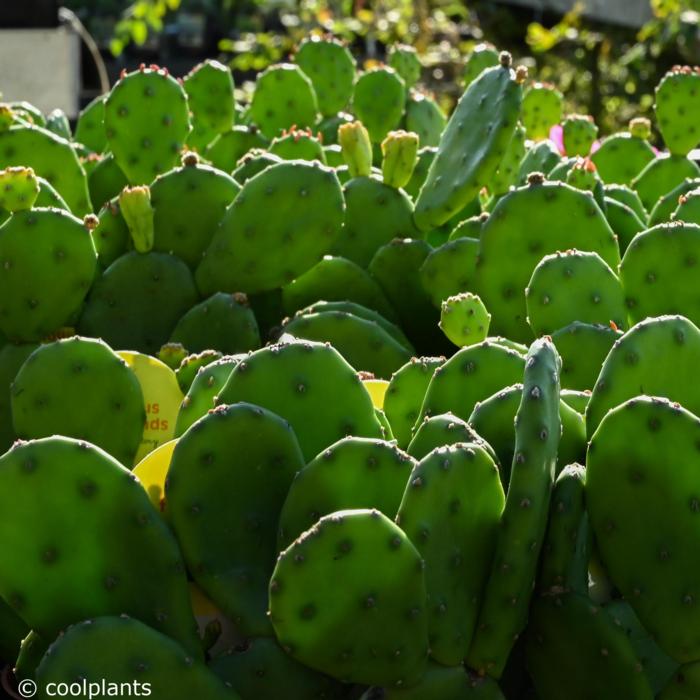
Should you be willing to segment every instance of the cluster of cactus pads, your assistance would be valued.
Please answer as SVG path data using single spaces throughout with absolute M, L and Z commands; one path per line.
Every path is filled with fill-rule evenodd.
M 74 130 L 59 111 L 46 117 L 27 103 L 0 104 L 0 659 L 6 691 L 32 680 L 43 698 L 53 683 L 146 683 L 157 700 L 700 700 L 700 281 L 700 169 L 688 154 L 700 144 L 700 71 L 679 66 L 663 77 L 656 92 L 656 149 L 649 120 L 633 119 L 628 131 L 601 138 L 591 116 L 564 113 L 562 95 L 489 45 L 479 45 L 464 63 L 464 92 L 450 116 L 421 88 L 422 64 L 414 48 L 394 46 L 383 64 L 362 71 L 346 46 L 330 36 L 312 36 L 284 63 L 262 71 L 247 101 L 240 99 L 228 68 L 209 60 L 180 80 L 154 64 L 127 73 L 82 112 Z

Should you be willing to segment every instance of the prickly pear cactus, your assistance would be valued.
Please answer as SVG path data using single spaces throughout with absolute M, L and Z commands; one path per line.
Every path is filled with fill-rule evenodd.
M 192 308 L 179 320 L 170 337 L 171 342 L 180 343 L 191 353 L 195 353 L 210 349 L 229 355 L 257 349 L 261 344 L 260 334 L 256 319 L 246 296 L 242 293 L 230 294 L 221 292 L 215 294 Z
M 606 183 L 615 183 L 629 185 L 633 180 L 655 157 L 654 151 L 648 141 L 650 134 L 650 124 L 648 120 L 638 119 L 630 122 L 630 131 L 611 135 L 602 140 L 600 148 L 591 155 L 591 159 L 595 165 L 602 180 Z
M 283 651 L 275 639 L 260 637 L 248 641 L 240 648 L 233 649 L 213 659 L 209 664 L 210 671 L 235 688 L 242 700 L 278 700 L 283 697 L 293 700 L 303 700 L 310 699 L 323 700 L 342 696 L 344 689 L 338 682 L 299 663 Z
M 79 310 L 92 283 L 97 265 L 96 252 L 89 234 L 82 222 L 62 209 L 38 209 L 17 212 L 0 227 L 0 331 L 11 340 L 23 342 L 39 341 L 69 324 Z
M 665 195 L 688 179 L 695 179 L 700 178 L 700 167 L 693 161 L 684 156 L 678 155 L 659 154 L 655 159 L 650 161 L 642 171 L 636 176 L 631 185 L 637 192 L 645 208 L 651 212 L 661 197 Z M 678 202 L 676 197 L 673 204 L 673 209 Z
M 245 401 L 267 408 L 289 421 L 297 436 L 306 460 L 311 459 L 327 446 L 348 435 L 382 438 L 381 427 L 375 415 L 371 399 L 356 373 L 335 349 L 328 345 L 309 341 L 295 341 L 269 346 L 255 352 L 237 365 L 217 399 L 219 405 Z
M 187 95 L 187 100 L 192 122 L 192 129 L 188 138 L 188 144 L 201 152 L 219 135 L 232 129 L 235 120 L 234 101 L 234 84 L 230 69 L 216 60 L 207 60 L 195 66 L 184 78 L 183 87 Z
M 201 369 L 222 358 L 222 354 L 214 350 L 206 350 L 202 352 L 189 355 L 182 360 L 176 371 L 176 375 L 178 383 L 183 393 L 187 393 L 199 371 Z
M 248 181 L 225 214 L 197 270 L 196 279 L 201 292 L 207 294 L 222 291 L 263 292 L 290 282 L 313 266 L 335 243 L 341 229 L 345 207 L 339 182 L 333 171 L 319 164 L 300 161 L 288 161 L 271 166 Z
M 411 46 L 399 44 L 394 44 L 389 51 L 389 66 L 394 69 L 404 81 L 407 88 L 413 87 L 420 79 L 421 75 L 422 65 L 415 48 Z
M 146 418 L 141 387 L 135 375 L 122 359 L 100 340 L 75 337 L 39 346 L 29 357 L 18 372 L 11 386 L 13 426 L 19 439 L 30 439 L 61 435 L 87 440 L 105 450 L 127 467 L 132 465 L 141 441 Z
M 595 141 L 598 133 L 598 128 L 593 119 L 590 115 L 573 114 L 566 117 L 562 125 L 563 131 L 563 144 L 566 155 L 570 157 L 581 156 L 583 157 L 588 156 Z
M 696 414 L 700 414 L 700 401 L 693 378 L 700 355 L 700 331 L 692 322 L 681 316 L 664 316 L 642 320 L 616 341 L 605 360 L 593 389 L 586 413 L 586 424 L 589 437 L 593 435 L 597 427 L 609 411 L 642 392 L 652 396 L 663 396 L 673 401 L 677 401 Z
M 414 459 L 391 443 L 376 439 L 349 437 L 337 442 L 322 451 L 297 474 L 290 488 L 280 514 L 278 548 L 284 549 L 322 517 L 337 511 L 362 508 L 376 509 L 391 519 L 395 518 L 410 474 L 416 463 Z
M 345 510 L 326 516 L 281 553 L 270 582 L 270 617 L 281 645 L 290 655 L 308 666 L 343 681 L 397 687 L 411 686 L 419 681 L 425 668 L 428 654 L 427 613 L 426 591 L 422 559 L 414 546 L 402 531 L 385 516 L 376 510 Z
M 240 700 L 230 683 L 225 683 L 175 641 L 138 620 L 123 615 L 111 617 L 102 616 L 73 624 L 50 646 L 37 669 L 36 679 L 40 688 L 61 687 L 65 685 L 81 685 L 100 694 L 104 687 L 109 694 L 124 687 L 135 688 L 138 694 L 182 700 L 193 697 L 207 698 L 213 700 Z
M 560 359 L 550 339 L 544 338 L 533 342 L 526 359 L 521 403 L 516 418 L 515 450 L 506 503 L 493 556 L 493 564 L 473 641 L 467 657 L 468 666 L 498 679 L 502 673 L 514 642 L 525 626 L 539 552 L 544 538 L 561 428 L 559 412 L 559 385 Z
M 420 277 L 423 287 L 430 296 L 433 304 L 439 308 L 444 300 L 452 296 L 468 292 L 475 289 L 475 281 L 477 257 L 480 244 L 478 238 L 458 237 L 434 249 L 427 257 L 420 269 Z
M 0 454 L 8 450 L 17 438 L 12 424 L 11 403 L 11 385 L 20 369 L 29 355 L 36 349 L 37 345 L 33 343 L 19 344 L 7 343 L 0 350 Z
M 447 119 L 443 111 L 433 97 L 417 90 L 411 90 L 406 105 L 405 117 L 406 129 L 418 135 L 420 147 L 437 147 L 439 143 L 441 134 L 445 127 Z
M 700 130 L 698 123 L 700 116 L 697 97 L 700 86 L 700 67 L 677 66 L 667 73 L 657 87 L 655 108 L 657 121 L 665 143 L 673 154 L 685 156 L 700 143 Z
M 398 73 L 393 68 L 383 66 L 365 72 L 356 81 L 352 100 L 354 112 L 358 118 L 366 127 L 373 143 L 379 143 L 385 138 L 389 131 L 398 127 L 404 113 L 406 97 L 406 85 Z
M 53 639 L 68 625 L 94 616 L 130 614 L 180 643 L 196 659 L 202 655 L 192 612 L 186 578 L 177 543 L 136 478 L 106 452 L 88 443 L 61 437 L 50 437 L 26 443 L 17 442 L 0 460 L 0 499 L 5 517 L 0 525 L 0 541 L 4 555 L 0 567 L 0 594 L 34 631 L 47 639 Z
M 477 618 L 505 500 L 497 467 L 484 449 L 473 443 L 460 443 L 453 446 L 437 448 L 421 460 L 412 470 L 396 520 L 424 559 L 429 618 L 429 639 L 432 658 L 447 666 L 459 666 L 467 654 Z
M 473 50 L 469 55 L 465 63 L 463 75 L 463 80 L 465 89 L 488 68 L 494 67 L 499 65 L 500 56 L 498 51 L 492 44 L 486 43 L 482 43 L 475 46 Z
M 241 402 L 231 406 L 221 405 L 191 426 L 178 441 L 169 467 L 165 490 L 166 510 L 188 567 L 197 583 L 236 625 L 244 636 L 269 635 L 267 616 L 267 584 L 275 562 L 278 516 L 294 475 L 304 467 L 304 461 L 297 440 L 289 424 L 278 416 L 257 406 Z
M 635 653 L 623 630 L 599 607 L 582 595 L 574 593 L 539 598 L 533 605 L 526 641 L 527 666 L 541 700 L 556 700 L 564 696 L 578 700 L 597 697 L 601 700 L 614 700 L 621 697 L 650 700 L 654 697 Z
M 563 95 L 555 86 L 545 83 L 535 82 L 525 90 L 523 98 L 521 119 L 527 134 L 528 138 L 538 141 L 548 138 L 552 128 L 561 122 L 563 107 Z
M 616 327 L 623 329 L 627 326 L 627 313 L 622 285 L 616 275 L 597 253 L 572 250 L 545 256 L 537 265 L 525 291 L 528 322 L 536 336 L 549 334 L 576 321 L 592 324 L 606 324 L 613 322 Z
M 11 213 L 29 209 L 33 207 L 39 195 L 40 187 L 38 179 L 31 168 L 23 167 L 10 167 L 0 171 L 0 210 L 3 209 Z
M 463 347 L 479 343 L 487 338 L 491 317 L 479 296 L 471 293 L 466 292 L 448 298 L 441 304 L 440 327 L 447 337 L 458 347 Z
M 199 263 L 228 207 L 241 189 L 234 179 L 226 173 L 206 165 L 199 164 L 193 154 L 188 154 L 183 158 L 183 166 L 172 170 L 156 178 L 150 188 L 152 205 L 154 209 L 154 250 L 175 255 L 194 269 Z
M 682 406 L 657 397 L 639 396 L 609 411 L 594 432 L 588 451 L 586 495 L 589 514 L 601 558 L 613 582 L 634 609 L 643 625 L 654 637 L 661 648 L 678 662 L 686 663 L 697 660 L 700 652 L 696 633 L 698 573 L 693 559 L 699 535 L 696 513 L 700 508 L 697 495 L 699 483 L 695 459 L 700 431 L 700 420 Z M 672 444 L 675 456 L 672 473 L 668 471 L 667 452 Z M 652 511 L 655 518 L 646 517 Z
M 640 321 L 648 317 L 674 313 L 680 313 L 696 324 L 700 323 L 700 305 L 694 292 L 696 281 L 695 267 L 700 261 L 700 225 L 676 221 L 669 224 L 661 224 L 637 235 L 627 249 L 620 266 L 620 279 L 624 288 L 625 300 L 632 321 Z
M 295 125 L 302 128 L 315 125 L 318 109 L 317 98 L 311 81 L 297 65 L 285 63 L 269 67 L 258 76 L 250 107 L 249 114 L 252 121 L 268 139 L 273 139 L 283 130 Z
M 268 140 L 261 134 L 258 128 L 253 125 L 237 125 L 230 130 L 218 136 L 206 149 L 204 154 L 206 159 L 211 162 L 212 166 L 225 172 L 230 172 L 234 170 L 238 161 L 249 151 L 256 148 L 267 148 Z
M 99 95 L 90 102 L 80 113 L 77 120 L 75 131 L 75 141 L 82 144 L 87 148 L 96 153 L 102 153 L 106 148 L 107 144 L 104 127 L 104 109 L 105 95 Z
M 273 139 L 269 147 L 269 152 L 284 160 L 306 160 L 310 161 L 317 160 L 323 164 L 327 164 L 320 134 L 314 135 L 310 128 L 303 130 L 293 126 L 288 130 L 284 130 L 281 135 Z
M 198 294 L 191 273 L 185 263 L 169 254 L 152 252 L 143 254 L 133 251 L 120 257 L 94 282 L 77 326 L 81 334 L 102 338 L 114 349 L 129 349 L 155 354 L 161 346 L 167 342 L 178 321 L 198 301 Z
M 595 252 L 614 270 L 619 263 L 619 252 L 614 234 L 592 195 L 558 182 L 545 182 L 541 174 L 530 174 L 529 185 L 514 190 L 500 200 L 482 230 L 476 274 L 476 289 L 492 315 L 491 331 L 518 341 L 527 341 L 533 335 L 526 323 L 525 289 L 530 275 L 544 255 L 561 250 L 575 249 Z
M 329 117 L 335 115 L 346 107 L 352 96 L 355 74 L 355 60 L 346 46 L 333 37 L 319 37 L 314 35 L 302 41 L 294 56 L 294 61 L 311 81 L 318 100 L 318 108 L 322 115 Z
M 179 161 L 180 153 L 190 131 L 190 120 L 186 93 L 181 85 L 163 68 L 142 66 L 132 73 L 124 73 L 113 87 L 105 102 L 104 113 L 104 126 L 109 147 L 119 167 L 132 185 L 148 184 L 159 174 L 170 170 Z
M 513 136 L 521 103 L 521 83 L 526 75 L 520 69 L 517 74 L 511 69 L 511 57 L 505 52 L 501 58 L 501 66 L 487 70 L 468 87 L 450 118 L 441 138 L 437 153 L 416 201 L 416 225 L 424 231 L 443 224 L 475 197 L 481 188 L 487 184 L 496 171 Z

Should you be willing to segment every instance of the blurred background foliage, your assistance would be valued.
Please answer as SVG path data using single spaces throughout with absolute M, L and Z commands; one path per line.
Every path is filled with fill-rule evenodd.
M 382 60 L 390 43 L 399 42 L 415 45 L 425 65 L 423 83 L 448 109 L 461 92 L 461 72 L 466 55 L 480 42 L 489 42 L 512 52 L 516 61 L 527 65 L 533 78 L 556 84 L 566 96 L 568 111 L 592 114 L 604 134 L 624 127 L 632 117 L 648 114 L 653 106 L 653 89 L 664 72 L 675 64 L 700 62 L 700 0 L 650 0 L 652 19 L 639 29 L 602 24 L 585 18 L 585 0 L 578 3 L 563 17 L 484 0 L 138 0 L 130 4 L 119 0 L 66 0 L 66 4 L 80 16 L 102 48 L 122 62 L 144 55 L 167 62 L 169 52 L 190 52 L 193 56 L 216 55 L 231 65 L 238 83 L 243 86 L 269 64 L 286 59 L 298 41 L 312 32 L 330 32 L 346 40 L 362 66 Z

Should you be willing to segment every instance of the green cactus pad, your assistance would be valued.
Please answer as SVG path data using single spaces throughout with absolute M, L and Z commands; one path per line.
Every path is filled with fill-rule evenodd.
M 582 595 L 570 593 L 551 597 L 543 597 L 534 602 L 526 643 L 527 666 L 541 700 L 559 700 L 563 697 L 573 700 L 616 700 L 620 698 L 639 700 L 652 700 L 653 695 L 634 651 L 623 630 L 619 628 L 605 612 Z
M 611 198 L 629 207 L 642 222 L 646 223 L 649 215 L 641 201 L 636 191 L 625 185 L 613 184 L 608 184 L 604 186 L 604 193 L 606 200 Z
M 284 160 L 305 160 L 312 161 L 317 160 L 325 165 L 326 161 L 324 149 L 321 143 L 320 137 L 314 136 L 310 129 L 302 130 L 292 126 L 289 131 L 284 131 L 281 136 L 276 137 L 271 143 L 269 148 L 269 152 Z
M 205 165 L 196 164 L 186 156 L 186 164 L 182 167 L 174 169 L 156 179 L 150 187 L 152 205 L 154 209 L 154 250 L 175 255 L 194 268 L 198 265 L 214 234 L 216 228 L 240 189 L 235 180 L 225 173 Z
M 294 57 L 295 62 L 312 82 L 318 102 L 319 111 L 325 116 L 331 116 L 343 110 L 351 99 L 355 77 L 355 60 L 347 47 L 335 38 L 311 36 L 301 43 Z
M 673 189 L 658 200 L 650 212 L 648 220 L 648 225 L 653 226 L 670 221 L 673 214 L 679 204 L 680 197 L 695 189 L 700 187 L 700 177 L 691 177 L 685 179 Z
M 432 658 L 448 667 L 461 664 L 469 648 L 486 580 L 490 569 L 492 552 L 505 499 L 496 465 L 484 449 L 473 443 L 462 443 L 448 447 L 438 448 L 429 453 L 412 471 L 396 520 L 424 558 L 429 617 L 429 639 Z
M 437 147 L 421 147 L 418 152 L 418 158 L 411 178 L 404 189 L 415 202 L 415 200 L 427 176 L 430 165 L 434 159 L 437 152 Z
M 186 94 L 182 86 L 163 69 L 143 68 L 124 75 L 113 87 L 105 102 L 104 124 L 107 141 L 117 163 L 132 185 L 148 184 L 159 174 L 170 170 L 179 160 L 181 151 L 190 131 L 189 113 Z
M 91 290 L 79 321 L 78 328 L 82 334 L 100 337 L 115 349 L 125 349 L 154 354 L 167 342 L 177 322 L 187 310 L 196 304 L 198 297 L 192 276 L 184 262 L 168 254 L 152 252 L 144 254 L 130 252 L 117 259 L 96 281 Z
M 617 200 L 607 196 L 604 198 L 605 206 L 605 215 L 607 220 L 617 237 L 621 254 L 624 254 L 629 245 L 636 235 L 646 229 L 646 225 L 643 221 L 633 209 Z
M 468 87 L 450 118 L 441 138 L 438 151 L 416 201 L 415 223 L 422 230 L 426 231 L 444 223 L 478 195 L 479 190 L 491 180 L 503 158 L 514 133 L 521 101 L 521 87 L 515 74 L 510 67 L 510 57 L 506 54 L 503 59 L 503 65 L 486 71 Z
M 393 68 L 383 66 L 365 72 L 356 80 L 352 101 L 355 115 L 366 127 L 373 143 L 380 143 L 391 130 L 398 127 L 404 113 L 406 97 L 406 86 L 403 80 Z
M 87 443 L 61 437 L 52 437 L 16 445 L 0 459 L 0 499 L 5 518 L 0 526 L 0 540 L 3 556 L 0 572 L 0 594 L 29 625 L 44 638 L 53 639 L 67 625 L 93 616 L 126 613 L 134 616 L 181 643 L 190 654 L 202 655 L 191 608 L 184 568 L 176 542 L 136 478 L 105 452 Z
M 420 277 L 422 285 L 431 298 L 433 305 L 439 308 L 444 300 L 456 294 L 464 293 L 473 290 L 475 286 L 474 278 L 476 273 L 476 265 L 479 246 L 479 239 L 461 237 L 450 241 L 433 250 L 420 268 Z
M 410 359 L 412 352 L 403 346 L 385 331 L 379 324 L 344 311 L 324 311 L 315 313 L 300 313 L 283 325 L 282 331 L 298 338 L 331 343 L 356 370 L 370 372 L 378 377 L 387 378 Z
M 488 397 L 498 390 L 515 383 L 521 379 L 525 361 L 522 355 L 515 351 L 494 343 L 488 339 L 480 343 L 461 349 L 439 368 L 434 373 L 425 395 L 420 418 L 427 416 L 451 412 L 464 420 L 468 420 L 476 403 Z
M 422 558 L 404 533 L 385 516 L 376 510 L 341 511 L 325 517 L 280 555 L 270 583 L 270 611 L 272 623 L 283 649 L 299 661 L 342 681 L 402 687 L 418 683 L 424 671 L 428 652 L 426 593 Z
M 557 253 L 543 257 L 534 270 L 525 292 L 528 321 L 536 336 L 549 334 L 575 321 L 593 324 L 614 322 L 617 327 L 624 329 L 627 325 L 627 315 L 622 287 L 618 278 L 612 270 L 597 253 L 572 250 L 564 253 Z
M 283 162 L 283 159 L 267 151 L 257 149 L 253 149 L 246 154 L 241 158 L 232 174 L 237 183 L 243 185 L 250 179 L 270 166 Z
M 399 326 L 389 321 L 376 311 L 351 301 L 319 301 L 300 310 L 297 314 L 310 314 L 339 311 L 348 313 L 365 320 L 374 322 L 390 335 L 395 340 L 409 352 L 413 351 L 412 345 Z
M 438 104 L 432 97 L 417 91 L 411 90 L 406 105 L 405 121 L 407 130 L 418 134 L 420 147 L 437 147 L 443 130 L 447 122 L 447 118 Z
M 403 80 L 407 88 L 411 88 L 420 80 L 422 68 L 422 65 L 415 48 L 412 46 L 400 44 L 393 44 L 389 50 L 389 66 L 394 69 Z
M 542 562 L 537 585 L 542 593 L 553 592 L 572 591 L 586 594 L 588 587 L 588 564 L 587 549 L 588 525 L 584 497 L 586 469 L 579 464 L 573 463 L 565 467 L 556 479 L 552 492 L 548 525 L 542 552 Z
M 660 199 L 687 179 L 696 179 L 700 177 L 700 167 L 694 162 L 684 156 L 663 154 L 658 156 L 647 165 L 631 183 L 632 187 L 636 190 L 645 208 L 651 212 Z M 676 197 L 674 209 L 678 201 Z M 654 225 L 650 218 L 650 225 Z
M 441 306 L 440 327 L 447 337 L 458 347 L 464 347 L 482 342 L 487 337 L 491 316 L 478 295 L 467 292 L 450 297 L 443 301 Z
M 289 700 L 329 700 L 343 696 L 344 688 L 336 681 L 297 662 L 284 652 L 275 639 L 262 637 L 249 640 L 243 648 L 232 650 L 214 659 L 209 665 L 209 670 L 234 687 L 242 700 L 278 700 L 283 697 Z
M 511 187 L 517 185 L 519 177 L 519 172 L 520 164 L 526 152 L 526 146 L 525 142 L 526 136 L 524 128 L 518 123 L 508 146 L 496 172 L 488 184 L 488 190 L 492 196 L 497 197 L 507 193 Z
M 659 225 L 637 235 L 626 251 L 620 266 L 620 275 L 630 316 L 633 321 L 638 321 L 650 316 L 659 316 L 665 314 L 681 314 L 695 323 L 700 323 L 700 305 L 694 291 L 696 276 L 696 267 L 700 262 L 700 225 L 678 222 Z
M 231 406 L 220 406 L 192 425 L 180 438 L 173 453 L 166 482 L 166 512 L 177 537 L 189 570 L 197 583 L 247 637 L 269 634 L 267 618 L 267 586 L 275 561 L 278 517 L 294 475 L 304 467 L 304 460 L 292 428 L 278 416 L 257 406 L 241 402 Z M 221 533 L 220 537 L 212 537 L 213 532 Z
M 253 122 L 261 131 L 266 138 L 271 139 L 278 135 L 281 131 L 294 125 L 303 128 L 315 125 L 318 109 L 317 98 L 311 81 L 297 65 L 282 63 L 270 67 L 258 75 L 249 113 Z
M 93 280 L 97 264 L 96 253 L 89 234 L 82 222 L 63 210 L 55 209 L 35 209 L 18 212 L 0 227 L 0 331 L 11 340 L 23 342 L 41 340 L 67 325 L 81 305 Z
M 566 117 L 562 124 L 564 149 L 567 156 L 571 157 L 580 156 L 584 157 L 589 155 L 592 146 L 598 134 L 598 129 L 592 117 L 588 115 L 573 114 Z
M 258 349 L 261 344 L 260 334 L 255 316 L 249 306 L 246 296 L 242 294 L 229 294 L 221 292 L 215 294 L 192 308 L 179 320 L 170 337 L 171 342 L 181 343 L 192 354 L 212 348 L 224 354 L 233 354 Z
M 673 154 L 685 156 L 700 143 L 700 131 L 698 124 L 700 117 L 700 109 L 698 105 L 698 93 L 700 89 L 700 68 L 676 67 L 667 73 L 657 87 L 655 107 L 657 122 L 665 143 Z
M 379 284 L 397 313 L 402 327 L 420 350 L 431 352 L 447 344 L 442 341 L 437 325 L 439 316 L 420 280 L 419 271 L 431 251 L 429 244 L 420 239 L 394 239 L 377 250 L 368 268 L 371 275 Z
M 591 155 L 591 159 L 595 165 L 602 182 L 629 185 L 655 157 L 655 152 L 647 140 L 633 136 L 628 131 L 606 137 L 602 142 L 599 149 Z
M 25 344 L 17 345 L 9 343 L 0 348 L 0 454 L 4 453 L 13 443 L 17 437 L 13 429 L 11 409 L 11 385 L 20 369 L 29 355 L 37 348 L 36 344 Z
M 62 109 L 56 108 L 47 115 L 46 120 L 45 128 L 60 137 L 70 141 L 72 140 L 72 136 L 70 124 L 66 114 Z
M 106 97 L 103 95 L 99 95 L 90 102 L 80 113 L 77 120 L 75 131 L 75 141 L 82 144 L 90 150 L 96 153 L 101 153 L 106 149 L 107 143 L 104 127 L 104 104 Z
M 196 277 L 201 292 L 208 295 L 216 291 L 260 292 L 273 289 L 289 282 L 305 272 L 333 246 L 342 226 L 344 205 L 341 188 L 335 172 L 319 164 L 300 161 L 287 161 L 270 167 L 248 181 L 227 211 L 197 270 Z
M 88 175 L 88 186 L 90 197 L 96 211 L 107 204 L 112 199 L 117 197 L 124 187 L 129 184 L 124 174 L 115 161 L 114 157 L 110 152 L 102 156 L 99 156 L 99 162 L 95 164 Z
M 322 260 L 281 290 L 284 312 L 290 314 L 320 300 L 333 301 L 350 301 L 374 310 L 389 320 L 396 320 L 396 315 L 378 283 L 364 270 L 354 263 L 344 258 L 335 256 L 324 256 Z
M 588 436 L 592 435 L 609 410 L 641 393 L 654 396 L 663 396 L 673 401 L 677 401 L 696 414 L 700 413 L 700 399 L 697 393 L 694 378 L 700 355 L 700 332 L 694 324 L 682 316 L 663 316 L 644 320 L 633 327 L 616 342 L 605 361 L 593 390 L 586 414 Z
M 207 60 L 195 66 L 184 78 L 183 85 L 186 94 L 192 122 L 192 129 L 187 140 L 190 145 L 201 152 L 219 135 L 228 131 L 232 128 L 235 119 L 234 102 L 234 84 L 230 69 L 215 60 Z
M 475 46 L 473 50 L 468 56 L 464 66 L 463 79 L 465 89 L 487 69 L 498 66 L 500 58 L 498 50 L 492 45 L 488 43 L 482 43 Z
M 341 440 L 325 449 L 313 459 L 296 476 L 290 488 L 279 518 L 278 549 L 285 549 L 298 537 L 313 526 L 321 517 L 337 511 L 362 508 L 376 509 L 391 519 L 395 519 L 407 482 L 416 463 L 414 459 L 391 443 L 376 439 L 349 437 Z
M 349 181 L 343 189 L 346 206 L 345 213 L 344 230 L 335 247 L 336 253 L 356 263 L 362 267 L 367 267 L 375 253 L 380 247 L 395 238 L 413 238 L 421 236 L 413 224 L 413 205 L 408 196 L 402 191 L 385 184 L 379 179 L 371 177 L 357 177 Z
M 626 633 L 635 652 L 643 667 L 645 674 L 656 697 L 661 698 L 666 696 L 658 695 L 666 686 L 674 681 L 674 672 L 679 671 L 677 678 L 682 685 L 685 679 L 684 669 L 679 669 L 678 664 L 662 651 L 648 631 L 643 627 L 632 607 L 626 600 L 614 600 L 603 607 L 606 613 L 612 618 L 614 623 Z M 697 687 L 700 691 L 700 682 Z
M 200 369 L 209 365 L 222 358 L 222 354 L 214 350 L 206 350 L 202 352 L 190 355 L 183 359 L 176 371 L 177 381 L 183 393 L 186 394 L 189 390 Z
M 608 325 L 597 325 L 587 324 L 576 321 L 552 333 L 552 338 L 562 359 L 561 384 L 563 388 L 583 391 L 592 389 L 597 379 L 604 361 L 616 340 L 622 335 L 621 331 Z
M 19 371 L 11 386 L 13 425 L 17 435 L 21 440 L 61 435 L 86 440 L 102 448 L 126 466 L 131 466 L 141 441 L 145 419 L 144 400 L 139 382 L 132 370 L 103 341 L 74 337 L 40 346 L 27 360 Z
M 446 360 L 442 357 L 421 357 L 412 359 L 394 373 L 389 383 L 384 400 L 384 411 L 389 421 L 394 436 L 397 440 L 398 446 L 405 449 L 411 440 L 413 427 L 418 419 L 424 396 L 434 372 Z
M 674 221 L 683 221 L 689 223 L 700 224 L 700 188 L 691 191 L 679 197 L 679 202 L 678 207 L 672 216 Z
M 84 216 L 92 211 L 85 173 L 73 148 L 69 142 L 51 132 L 36 126 L 14 126 L 0 133 L 0 169 L 12 166 L 31 167 L 37 175 L 46 179 L 56 190 L 65 201 L 76 216 Z
M 693 700 L 700 695 L 700 666 L 697 662 L 681 666 L 658 695 L 658 700 Z
M 100 697 L 117 694 L 126 686 L 129 693 L 134 689 L 136 694 L 180 700 L 196 697 L 211 700 L 240 700 L 229 684 L 225 684 L 176 642 L 141 622 L 123 615 L 119 617 L 99 617 L 72 625 L 52 644 L 37 669 L 36 681 L 42 690 L 41 697 L 49 698 L 48 688 L 83 686 Z
M 695 559 L 696 542 L 700 534 L 697 521 L 699 484 L 695 459 L 700 435 L 700 420 L 680 405 L 661 398 L 639 396 L 609 411 L 592 436 L 587 459 L 587 506 L 601 559 L 615 585 L 634 609 L 643 625 L 654 637 L 661 648 L 678 662 L 685 663 L 698 659 L 700 643 L 696 633 L 698 621 L 697 592 L 700 586 Z M 668 449 L 671 444 L 675 456 L 672 473 L 668 469 Z
M 217 404 L 228 404 L 245 401 L 265 407 L 289 421 L 296 433 L 306 460 L 310 459 L 330 444 L 347 435 L 382 438 L 381 427 L 375 416 L 371 399 L 356 373 L 337 351 L 330 346 L 308 341 L 295 341 L 266 347 L 253 353 L 244 361 L 237 365 L 217 399 Z
M 109 202 L 99 211 L 97 224 L 90 232 L 97 255 L 98 265 L 101 270 L 107 269 L 111 264 L 128 251 L 131 245 L 131 239 L 127 224 L 121 214 L 119 200 L 115 199 Z
M 179 437 L 196 421 L 204 416 L 215 407 L 215 398 L 226 383 L 235 365 L 243 359 L 244 354 L 224 357 L 200 368 L 186 393 L 179 410 L 175 429 L 175 436 Z
M 446 413 L 439 415 L 426 417 L 414 427 L 413 436 L 407 448 L 407 452 L 416 459 L 420 460 L 424 458 L 431 452 L 437 448 L 462 443 L 470 443 L 475 444 L 483 448 L 496 463 L 498 459 L 496 454 L 491 447 L 468 423 L 451 413 Z
M 30 209 L 34 206 L 39 194 L 40 188 L 38 180 L 32 168 L 20 167 L 9 167 L 0 171 L 0 208 L 8 212 L 13 212 Z
M 537 568 L 538 556 L 544 538 L 561 429 L 559 409 L 559 374 L 561 363 L 555 347 L 547 337 L 534 342 L 529 350 L 525 366 L 522 397 L 515 421 L 515 447 L 507 498 L 495 549 L 492 568 L 475 635 L 467 659 L 468 666 L 496 678 L 500 677 L 514 643 L 526 624 L 529 604 Z
M 232 172 L 241 158 L 249 151 L 256 148 L 267 148 L 268 141 L 255 126 L 236 125 L 230 130 L 218 136 L 207 148 L 205 152 L 206 159 L 210 161 L 214 167 L 225 172 Z
M 528 138 L 538 141 L 548 138 L 552 127 L 561 122 L 563 106 L 563 94 L 552 84 L 535 82 L 524 91 L 522 107 L 522 119 Z
M 546 176 L 561 162 L 562 158 L 557 148 L 554 143 L 547 139 L 537 143 L 529 148 L 522 160 L 520 165 L 518 182 L 522 185 L 526 184 L 531 173 L 542 173 Z
M 469 419 L 469 425 L 495 450 L 501 466 L 502 479 L 505 487 L 510 481 L 510 466 L 513 460 L 515 445 L 515 420 L 522 397 L 522 384 L 516 384 L 501 390 L 477 403 Z M 562 431 L 557 458 L 557 465 L 559 469 L 565 465 L 585 458 L 586 442 L 586 430 L 583 416 L 564 402 L 560 401 L 560 416 Z
M 619 253 L 614 234 L 592 196 L 563 183 L 543 182 L 542 177 L 532 174 L 529 185 L 512 191 L 498 202 L 482 231 L 476 275 L 476 289 L 492 315 L 491 331 L 518 341 L 526 341 L 533 335 L 526 323 L 525 289 L 532 272 L 543 256 L 561 250 L 575 249 L 596 252 L 614 270 L 619 263 Z

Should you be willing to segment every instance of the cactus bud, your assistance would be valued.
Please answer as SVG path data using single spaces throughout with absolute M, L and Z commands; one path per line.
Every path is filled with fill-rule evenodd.
M 372 161 L 372 148 L 368 131 L 360 121 L 343 124 L 338 128 L 338 138 L 346 164 L 352 177 L 370 176 Z
M 34 205 L 39 193 L 39 185 L 34 172 L 31 168 L 23 167 L 9 167 L 4 170 L 0 170 L 0 208 L 12 212 L 30 209 Z
M 150 189 L 146 186 L 136 186 L 132 187 L 126 186 L 120 195 L 119 200 L 122 215 L 128 226 L 135 248 L 138 252 L 145 253 L 152 249 L 154 242 L 154 232 L 153 211 L 150 198 Z
M 629 130 L 633 137 L 639 138 L 647 141 L 651 135 L 651 123 L 649 119 L 641 117 L 632 119 L 629 124 Z
M 588 158 L 583 158 L 579 157 L 567 175 L 567 184 L 582 190 L 588 191 L 592 191 L 599 180 L 596 168 L 593 162 Z
M 401 130 L 390 132 L 382 142 L 381 147 L 383 156 L 382 169 L 384 184 L 397 188 L 405 186 L 411 178 L 416 164 L 419 139 L 417 134 Z

